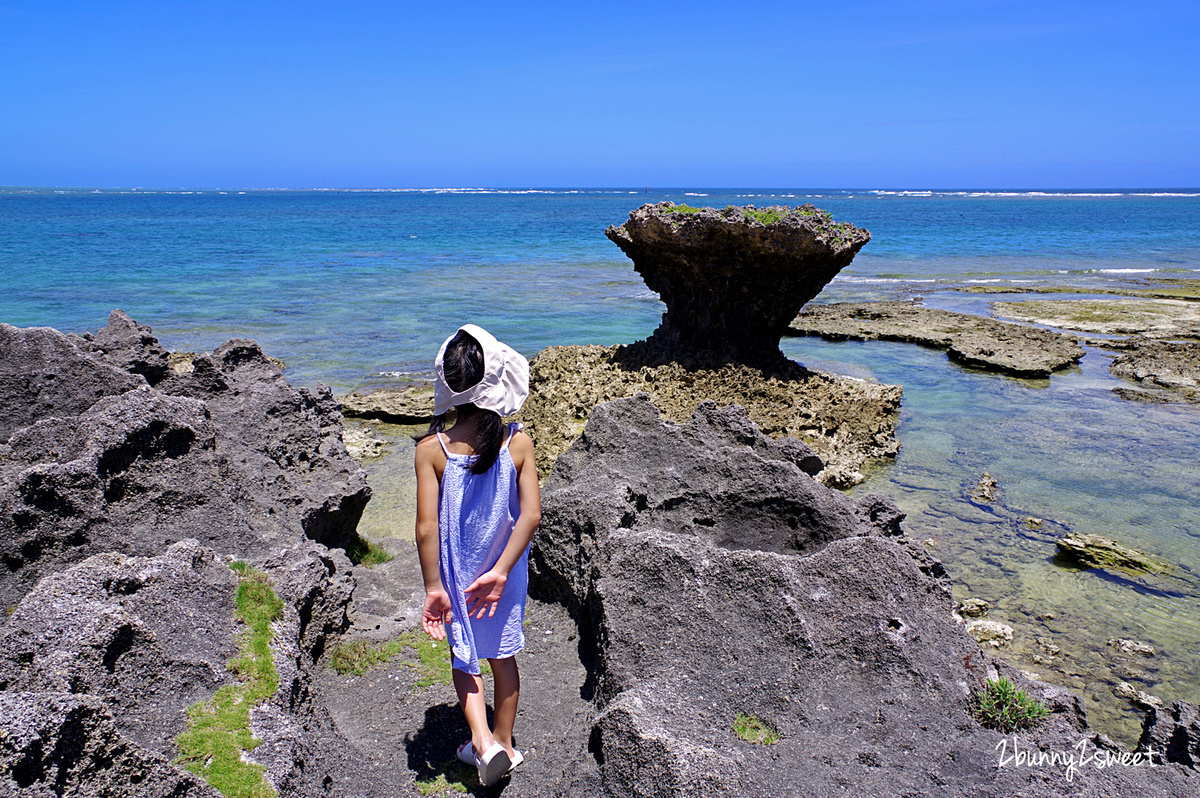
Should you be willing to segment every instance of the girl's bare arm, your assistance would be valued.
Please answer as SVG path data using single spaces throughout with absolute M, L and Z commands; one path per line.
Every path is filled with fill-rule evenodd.
M 419 443 L 416 450 L 415 465 L 417 484 L 417 499 L 415 536 L 426 594 L 421 626 L 434 638 L 440 640 L 445 638 L 445 624 L 450 618 L 450 601 L 440 577 L 440 552 L 438 522 L 438 500 L 439 482 L 435 466 L 435 457 L 441 453 L 436 441 L 432 436 Z

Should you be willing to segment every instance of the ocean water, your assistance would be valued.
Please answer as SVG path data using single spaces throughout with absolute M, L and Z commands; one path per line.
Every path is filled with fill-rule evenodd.
M 695 205 L 811 203 L 872 232 L 872 240 L 817 301 L 853 301 L 920 296 L 931 305 L 986 314 L 992 297 L 956 292 L 964 286 L 1070 286 L 1090 291 L 1173 277 L 1200 277 L 1200 191 L 1122 192 L 1026 191 L 665 190 L 141 191 L 0 189 L 0 321 L 21 326 L 50 326 L 73 332 L 96 330 L 118 306 L 153 329 L 168 348 L 204 352 L 232 337 L 254 337 L 299 385 L 323 382 L 342 392 L 426 374 L 440 341 L 464 321 L 477 322 L 530 357 L 546 345 L 631 342 L 655 329 L 664 308 L 602 231 L 644 202 L 668 200 Z M 857 490 L 889 494 L 908 513 L 907 530 L 930 545 L 956 579 L 956 596 L 988 599 L 992 615 L 1017 630 L 1013 644 L 999 652 L 1020 667 L 1083 691 L 1095 725 L 1130 743 L 1139 714 L 1113 691 L 1123 681 L 1162 698 L 1200 701 L 1200 407 L 1135 405 L 1115 397 L 1105 351 L 1092 348 L 1079 366 L 1046 380 L 1018 380 L 953 365 L 942 352 L 887 342 L 833 343 L 811 338 L 788 338 L 784 353 L 811 367 L 904 386 L 899 457 Z M 1141 580 L 1071 569 L 1055 561 L 1053 539 L 1065 530 L 1104 534 L 1167 559 L 1177 566 L 1169 579 Z M 1000 480 L 1002 500 L 984 509 L 966 500 L 969 489 L 985 470 Z M 1161 652 L 1153 658 L 1122 656 L 1109 638 L 1148 641 Z M 1062 649 L 1053 656 L 1039 638 Z

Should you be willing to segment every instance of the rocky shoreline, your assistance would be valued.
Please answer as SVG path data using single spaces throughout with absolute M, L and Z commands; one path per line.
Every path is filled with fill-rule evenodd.
M 394 559 L 368 570 L 344 556 L 370 490 L 341 440 L 341 415 L 327 390 L 294 389 L 252 342 L 235 341 L 194 359 L 188 375 L 158 368 L 166 360 L 148 328 L 114 312 L 100 352 L 49 329 L 0 328 L 6 443 L 0 445 L 6 571 L 0 577 L 9 610 L 0 627 L 0 782 L 8 794 L 217 795 L 183 766 L 176 747 L 188 713 L 240 679 L 227 667 L 242 637 L 233 599 L 247 567 L 258 572 L 281 601 L 269 649 L 278 687 L 249 711 L 249 729 L 259 741 L 243 756 L 262 765 L 270 788 L 283 796 L 369 796 L 475 788 L 451 763 L 464 731 L 447 684 L 422 684 L 404 659 L 347 677 L 332 671 L 333 653 L 355 639 L 375 646 L 413 628 L 421 594 L 414 550 L 399 540 L 388 545 Z M 1033 749 L 1122 752 L 1087 727 L 1082 703 L 1063 689 L 1033 682 L 984 654 L 953 616 L 946 575 L 937 560 L 903 534 L 901 513 L 882 496 L 849 499 L 819 482 L 821 458 L 794 438 L 768 438 L 741 409 L 703 403 L 684 424 L 668 421 L 646 394 L 590 407 L 581 436 L 559 457 L 545 485 L 543 527 L 531 558 L 533 591 L 520 744 L 530 753 L 528 765 L 497 791 L 532 796 L 680 796 L 701 789 L 728 795 L 822 794 L 849 788 L 862 795 L 1060 795 L 1069 786 L 1064 770 L 998 767 L 995 747 L 1007 738 Z M 1159 751 L 1157 765 L 1075 773 L 1068 789 L 1079 795 L 1190 795 L 1197 789 L 1200 735 L 1195 706 L 1178 703 L 1148 712 L 1144 743 Z M 971 701 L 985 678 L 1007 675 L 1054 710 L 1045 725 L 1010 737 L 979 725 Z M 775 742 L 756 742 L 737 730 L 738 717 L 750 717 L 775 734 Z
M 1086 354 L 1085 345 L 1118 353 L 1109 364 L 1109 372 L 1138 386 L 1113 389 L 1121 398 L 1146 402 L 1200 402 L 1200 305 L 1193 301 L 1158 299 L 1101 299 L 1039 300 L 991 303 L 992 314 L 1021 323 L 928 308 L 912 301 L 841 303 L 809 306 L 791 323 L 788 334 L 820 336 L 828 340 L 890 340 L 944 349 L 952 360 L 977 368 L 1028 378 L 1045 378 L 1078 362 Z

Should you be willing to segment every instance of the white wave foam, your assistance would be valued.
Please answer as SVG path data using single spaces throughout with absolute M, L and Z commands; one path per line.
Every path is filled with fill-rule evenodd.
M 918 279 L 896 278 L 844 276 L 839 275 L 834 278 L 833 282 L 845 282 L 862 284 L 881 283 L 934 283 L 939 282 L 935 279 Z
M 866 193 L 884 196 L 913 196 L 924 197 L 933 196 L 978 198 L 983 197 L 1012 198 L 1104 198 L 1127 197 L 1162 197 L 1191 198 L 1200 197 L 1200 192 L 1111 191 L 1047 191 L 1043 190 L 1013 191 L 984 190 L 974 191 L 893 190 L 871 190 Z
M 684 192 L 684 196 L 710 196 L 706 193 L 688 192 Z
M 1106 273 L 1110 274 L 1139 273 L 1152 273 L 1158 271 L 1158 269 L 1151 268 L 1145 269 L 1119 268 L 1117 269 L 1093 269 L 1085 270 L 1089 273 Z

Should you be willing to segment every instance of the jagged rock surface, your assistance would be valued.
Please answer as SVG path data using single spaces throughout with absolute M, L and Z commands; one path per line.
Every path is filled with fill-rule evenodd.
M 1167 708 L 1156 708 L 1148 714 L 1139 743 L 1139 750 L 1152 751 L 1158 761 L 1164 763 L 1171 762 L 1187 765 L 1193 768 L 1200 768 L 1200 706 L 1176 700 Z
M 1136 381 L 1148 387 L 1164 389 L 1176 398 L 1195 403 L 1200 403 L 1200 343 L 1192 341 L 1154 341 L 1140 336 L 1123 342 L 1106 344 L 1111 348 L 1122 350 L 1110 363 L 1109 370 L 1115 376 Z
M 622 225 L 610 227 L 604 232 L 633 262 L 636 270 L 667 306 L 660 326 L 648 340 L 633 348 L 642 362 L 666 363 L 687 359 L 711 366 L 729 362 L 776 366 L 785 360 L 777 348 L 780 338 L 800 308 L 820 292 L 871 238 L 869 232 L 846 223 L 835 223 L 827 213 L 807 204 L 797 208 L 775 207 L 762 209 L 782 217 L 765 224 L 744 208 L 711 209 L 687 212 L 674 211 L 674 202 L 641 205 Z
M 212 695 L 219 687 L 236 679 L 225 665 L 238 652 L 234 597 L 238 580 L 231 568 L 193 540 L 172 545 L 162 556 L 152 558 L 128 557 L 113 553 L 97 555 L 70 569 L 45 578 L 25 596 L 0 632 L 0 690 L 12 691 L 81 693 L 104 700 L 122 734 L 142 747 L 168 757 L 174 754 L 173 740 L 186 726 L 185 708 Z
M 14 432 L 50 416 L 69 417 L 81 414 L 102 397 L 117 395 L 146 384 L 143 378 L 102 362 L 79 350 L 67 336 L 51 328 L 19 328 L 0 323 L 0 441 L 7 441 Z
M 141 374 L 154 371 L 124 349 L 118 359 L 135 373 L 120 371 L 52 329 L 0 329 L 4 373 L 20 372 L 23 378 L 3 380 L 5 407 L 24 407 L 24 413 L 8 413 L 7 444 L 0 445 L 0 601 L 12 607 L 40 578 L 101 551 L 148 556 L 181 539 L 194 538 L 220 549 L 255 557 L 308 537 L 334 547 L 349 543 L 370 493 L 363 470 L 349 458 L 340 437 L 341 416 L 329 389 L 293 388 L 252 341 L 234 341 L 195 359 L 192 373 L 167 377 L 152 389 Z M 117 313 L 92 342 L 108 342 L 136 332 L 141 349 L 155 357 L 156 346 L 141 339 L 149 332 Z
M 945 349 L 950 358 L 964 364 L 1023 377 L 1046 377 L 1079 361 L 1086 353 L 1076 338 L 1060 333 L 1014 323 L 923 307 L 911 302 L 870 302 L 866 303 L 836 303 L 808 307 L 791 322 L 789 332 L 798 335 L 816 335 L 832 340 L 891 340 Z
M 216 795 L 170 763 L 177 754 L 174 741 L 187 726 L 187 707 L 210 699 L 219 687 L 237 680 L 227 666 L 238 650 L 239 625 L 235 619 L 236 574 L 212 550 L 188 539 L 169 547 L 161 556 L 145 558 L 103 553 L 41 581 L 20 603 L 0 632 L 0 698 L 23 708 L 16 734 L 27 724 L 37 725 L 40 744 L 16 743 L 11 758 L 31 761 L 16 767 L 35 775 L 15 776 L 21 796 L 40 795 L 45 780 L 58 779 L 55 794 L 139 794 L 139 780 L 151 771 L 168 787 L 146 795 Z M 328 638 L 349 628 L 348 609 L 354 585 L 345 557 L 307 540 L 260 563 L 285 607 L 273 626 L 272 651 L 280 688 L 269 701 L 251 710 L 251 730 L 261 742 L 249 757 L 266 767 L 269 779 L 283 795 L 361 795 L 363 784 L 355 782 L 355 766 L 344 761 L 345 743 L 312 693 L 310 668 L 323 656 Z M 51 762 L 30 763 L 50 750 L 102 751 L 116 747 L 128 765 L 104 772 Z M 65 725 L 46 722 L 64 711 L 78 718 Z
M 145 749 L 128 739 L 117 729 L 112 712 L 102 700 L 85 695 L 61 692 L 0 692 L 0 794 L 25 798 L 57 798 L 68 795 L 77 798 L 222 798 L 218 791 L 172 763 L 169 758 Z
M 107 326 L 94 334 L 86 333 L 81 336 L 71 335 L 71 339 L 81 351 L 92 353 L 100 360 L 126 372 L 141 375 L 152 387 L 174 373 L 170 361 L 170 353 L 159 344 L 148 325 L 139 324 L 118 308 L 111 312 Z
M 842 487 L 858 484 L 871 465 L 895 456 L 900 444 L 895 435 L 902 390 L 899 386 L 874 384 L 805 370 L 793 363 L 779 374 L 767 373 L 747 365 L 726 365 L 716 369 L 690 370 L 679 364 L 633 367 L 616 361 L 623 347 L 547 347 L 531 361 L 530 394 L 517 419 L 525 423 L 536 444 L 539 472 L 547 477 L 557 457 L 578 437 L 594 405 L 645 392 L 668 419 L 684 424 L 704 400 L 743 406 L 750 419 L 768 436 L 801 438 L 825 464 L 818 477 L 825 484 Z
M 599 707 L 590 743 L 610 795 L 669 796 L 716 794 L 731 796 L 832 795 L 1045 796 L 1188 795 L 1200 782 L 1197 774 L 1181 767 L 1065 774 L 1064 769 L 997 769 L 997 745 L 1005 736 L 981 727 L 972 714 L 972 693 L 997 671 L 952 617 L 952 602 L 941 569 L 901 534 L 899 512 L 883 498 L 831 498 L 784 454 L 754 438 L 745 446 L 745 426 L 736 410 L 702 407 L 688 426 L 668 425 L 640 398 L 613 402 L 594 409 L 582 437 L 559 459 L 544 491 L 541 529 L 531 557 L 531 588 L 566 603 L 579 619 L 593 693 Z M 1082 703 L 1062 690 L 1005 672 L 1055 711 L 1043 728 L 1020 736 L 1023 746 L 1068 751 L 1082 738 L 1095 749 L 1101 738 L 1088 738 Z M 732 727 L 738 713 L 754 714 L 780 735 L 773 746 L 740 740 Z M 724 506 L 739 491 L 748 491 L 749 505 Z M 748 517 L 738 540 L 737 516 Z

